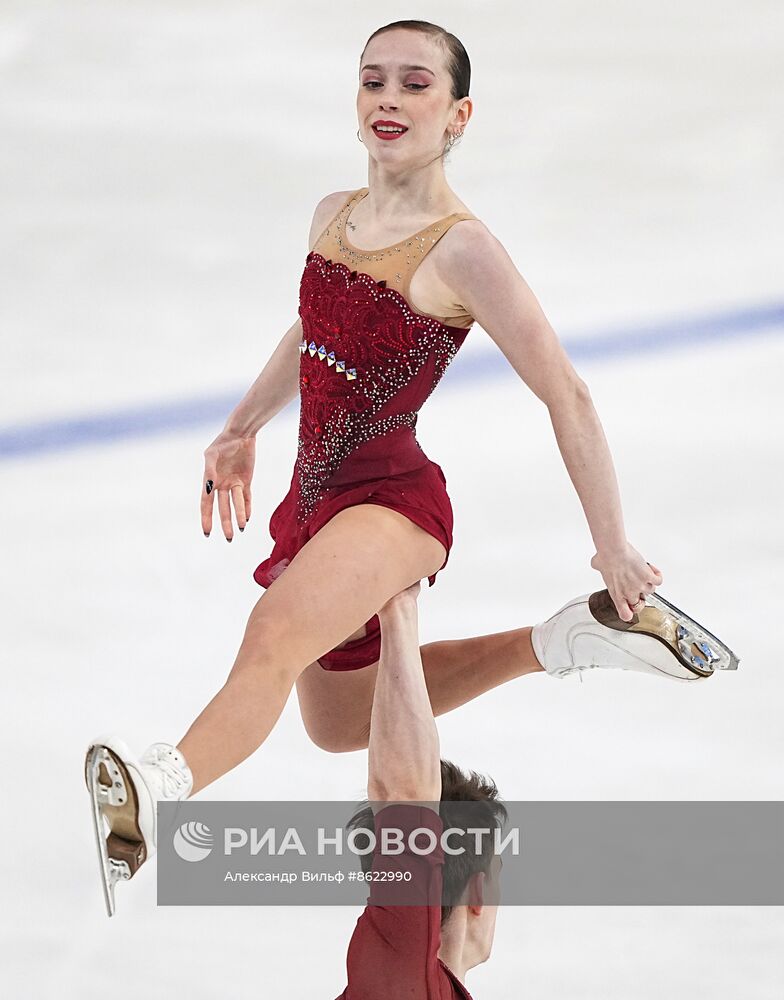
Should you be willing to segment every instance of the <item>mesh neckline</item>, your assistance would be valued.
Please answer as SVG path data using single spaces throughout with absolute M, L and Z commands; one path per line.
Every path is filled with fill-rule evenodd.
M 459 215 L 473 218 L 470 213 L 462 212 L 454 212 L 433 222 L 427 226 L 393 244 L 377 249 L 368 249 L 360 248 L 352 243 L 348 236 L 348 219 L 354 206 L 369 194 L 369 188 L 365 187 L 358 192 L 358 196 L 351 198 L 347 204 L 343 218 L 343 233 L 342 237 L 349 249 L 361 254 L 378 254 L 395 249 L 437 226 Z

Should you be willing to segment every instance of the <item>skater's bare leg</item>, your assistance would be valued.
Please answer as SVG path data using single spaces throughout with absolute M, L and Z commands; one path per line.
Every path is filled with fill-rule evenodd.
M 341 510 L 303 546 L 282 575 L 264 592 L 251 613 L 238 654 L 226 682 L 193 723 L 178 745 L 191 769 L 194 781 L 192 795 L 236 766 L 256 750 L 272 730 L 300 673 L 311 663 L 358 631 L 391 597 L 442 567 L 446 554 L 443 544 L 399 512 L 378 505 L 362 504 Z
M 420 647 L 426 683 L 434 715 L 438 716 L 464 704 L 485 692 L 516 677 L 542 670 L 531 645 L 531 626 L 470 638 L 430 642 Z M 324 749 L 336 752 L 363 749 L 368 746 L 370 714 L 378 664 L 350 671 L 325 671 L 317 662 L 310 665 L 297 679 L 297 693 L 304 725 L 312 740 Z
M 434 714 L 439 715 L 465 704 L 485 692 L 517 677 L 543 670 L 534 653 L 530 638 L 531 626 L 481 636 L 431 642 L 421 647 L 425 676 L 431 700 L 436 706 Z

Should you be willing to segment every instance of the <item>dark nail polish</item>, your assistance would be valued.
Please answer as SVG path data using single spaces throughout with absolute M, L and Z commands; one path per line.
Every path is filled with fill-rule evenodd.
M 205 485 L 206 492 L 209 496 L 213 488 L 213 484 L 214 485 L 212 480 L 207 480 L 206 484 Z
M 227 541 L 230 542 L 232 541 L 232 538 L 228 537 L 227 536 Z
M 244 527 L 239 527 L 239 531 L 242 532 L 244 531 Z
M 210 533 L 208 532 L 204 532 L 204 537 L 206 538 L 210 537 Z

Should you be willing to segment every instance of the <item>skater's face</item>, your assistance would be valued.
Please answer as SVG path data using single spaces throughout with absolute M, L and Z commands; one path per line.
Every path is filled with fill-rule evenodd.
M 372 157 L 387 164 L 406 165 L 427 162 L 441 155 L 450 130 L 462 127 L 470 114 L 470 98 L 453 101 L 451 94 L 452 79 L 448 67 L 448 51 L 436 41 L 420 32 L 397 28 L 371 39 L 361 58 L 357 110 L 361 137 Z M 406 131 L 396 137 L 378 133 L 372 126 L 379 119 L 402 125 Z

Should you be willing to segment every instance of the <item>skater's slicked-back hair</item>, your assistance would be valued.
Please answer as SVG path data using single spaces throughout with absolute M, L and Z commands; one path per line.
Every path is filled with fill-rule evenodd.
M 445 830 L 453 827 L 462 828 L 466 813 L 456 803 L 469 802 L 478 803 L 472 809 L 471 818 L 473 826 L 489 829 L 502 828 L 508 817 L 507 810 L 498 799 L 498 790 L 492 779 L 472 771 L 464 772 L 454 763 L 441 759 L 442 790 L 439 812 Z M 445 853 L 442 884 L 445 898 L 459 898 L 473 875 L 479 872 L 488 872 L 493 858 L 493 837 L 482 837 L 482 854 L 475 854 L 473 835 L 458 836 L 451 833 L 448 846 L 465 849 L 462 854 Z M 373 811 L 368 802 L 356 811 L 347 825 L 349 830 L 363 829 L 373 832 L 375 828 Z M 372 869 L 373 853 L 359 855 L 363 871 L 366 875 Z M 440 922 L 442 927 L 449 917 L 454 907 L 450 905 L 442 905 Z
M 372 39 L 385 32 L 397 29 L 405 29 L 420 32 L 432 38 L 441 45 L 448 54 L 447 63 L 452 80 L 451 93 L 452 100 L 459 100 L 469 95 L 471 68 L 469 57 L 462 43 L 457 37 L 438 25 L 423 20 L 399 20 L 383 26 L 375 31 L 367 40 L 360 59 L 360 68 L 368 44 Z

